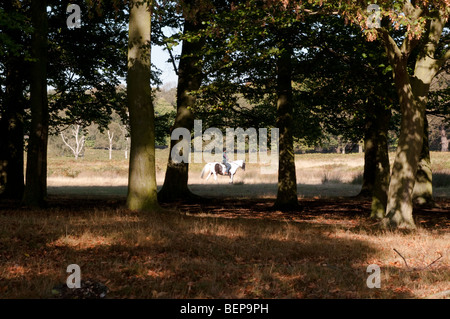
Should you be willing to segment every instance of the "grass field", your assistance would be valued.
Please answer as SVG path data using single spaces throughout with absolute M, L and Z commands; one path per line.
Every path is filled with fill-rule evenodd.
M 276 192 L 276 175 L 259 175 L 259 166 L 251 164 L 237 174 L 236 185 L 228 185 L 227 178 L 221 177 L 217 183 L 200 179 L 201 164 L 192 164 L 190 172 L 191 189 L 202 196 L 216 198 L 197 203 L 163 204 L 168 213 L 160 215 L 135 213 L 124 208 L 128 167 L 122 153 L 116 152 L 109 162 L 107 152 L 89 151 L 79 161 L 69 158 L 49 158 L 49 201 L 47 209 L 33 210 L 0 202 L 0 298 L 54 298 L 54 287 L 66 282 L 66 269 L 69 264 L 79 264 L 83 279 L 93 279 L 109 287 L 108 298 L 424 298 L 450 289 L 450 219 L 450 194 L 447 174 L 450 169 L 448 154 L 432 153 L 433 172 L 443 174 L 435 191 L 438 207 L 414 210 L 418 230 L 408 233 L 380 230 L 374 221 L 369 219 L 370 200 L 347 197 L 358 194 L 360 186 L 354 182 L 363 169 L 363 154 L 304 154 L 296 156 L 298 187 L 301 206 L 299 211 L 283 213 L 271 208 Z M 381 269 L 381 288 L 369 289 L 366 284 L 369 264 L 377 264 Z M 157 150 L 157 181 L 162 184 L 168 150 Z
M 48 182 L 50 194 L 119 195 L 126 195 L 128 168 L 128 162 L 121 151 L 113 151 L 113 160 L 108 160 L 108 150 L 97 150 L 87 149 L 85 157 L 77 160 L 69 157 L 54 157 L 49 159 Z M 296 154 L 296 172 L 299 197 L 317 196 L 321 197 L 334 196 L 350 196 L 358 194 L 361 185 L 364 162 L 363 154 L 353 153 L 349 154 Z M 203 165 L 196 163 L 190 164 L 189 183 L 192 190 L 202 196 L 211 196 L 268 197 L 276 195 L 277 187 L 277 175 L 260 175 L 260 164 L 247 163 L 245 171 L 239 170 L 235 177 L 235 185 L 228 185 L 229 177 L 218 176 L 218 181 L 201 179 L 200 175 Z M 434 196 L 439 197 L 450 197 L 450 164 L 449 153 L 433 152 L 431 156 L 434 177 L 438 183 L 434 190 Z M 159 186 L 163 184 L 168 154 L 168 149 L 157 149 L 156 154 L 156 178 Z M 390 154 L 391 163 L 395 154 Z

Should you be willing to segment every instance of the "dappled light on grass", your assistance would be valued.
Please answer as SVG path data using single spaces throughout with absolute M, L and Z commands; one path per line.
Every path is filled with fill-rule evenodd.
M 32 271 L 28 267 L 16 264 L 8 266 L 7 266 L 5 270 L 5 277 L 6 279 L 17 278 L 23 277 L 23 276 Z
M 63 236 L 52 242 L 46 245 L 48 248 L 57 247 L 70 247 L 74 249 L 82 249 L 93 248 L 97 246 L 110 245 L 112 241 L 108 238 L 103 236 L 96 236 L 89 233 L 85 233 L 80 236 L 75 236 L 69 235 Z
M 450 206 L 449 200 L 439 202 L 440 209 L 417 211 L 419 230 L 410 234 L 380 231 L 368 217 L 369 202 L 349 199 L 300 199 L 301 210 L 294 212 L 273 211 L 270 207 L 274 199 L 218 201 L 200 204 L 175 204 L 178 210 L 190 214 L 139 214 L 117 207 L 123 204 L 123 200 L 99 199 L 71 200 L 64 198 L 52 197 L 49 204 L 53 207 L 50 211 L 4 210 L 0 215 L 0 295 L 5 298 L 51 298 L 51 288 L 67 279 L 66 267 L 74 262 L 80 266 L 83 278 L 91 278 L 104 284 L 110 289 L 109 298 L 411 298 L 424 297 L 449 288 L 449 224 L 445 214 Z M 382 272 L 382 289 L 368 289 L 365 283 L 368 275 L 365 268 L 372 263 L 379 264 Z M 401 252 L 411 267 L 424 267 L 442 254 L 442 258 L 424 271 L 410 271 L 392 248 Z

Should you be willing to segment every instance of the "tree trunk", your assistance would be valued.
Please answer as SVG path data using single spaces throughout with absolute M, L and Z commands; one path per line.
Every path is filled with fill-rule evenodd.
M 444 124 L 441 128 L 441 150 L 442 152 L 446 152 L 449 151 L 449 141 L 447 137 L 447 133 Z
M 151 40 L 150 36 L 151 28 L 151 1 L 143 4 L 137 0 L 130 1 L 129 31 L 128 62 L 127 87 L 127 95 L 130 120 L 130 130 L 131 140 L 127 205 L 132 210 L 151 212 L 160 210 L 157 198 L 157 190 L 155 164 L 155 141 L 154 110 L 152 102 L 150 82 Z
M 361 190 L 358 196 L 372 196 L 375 182 L 376 167 L 377 167 L 376 157 L 378 146 L 378 138 L 376 124 L 376 118 L 369 118 L 366 124 L 366 129 L 364 141 L 364 162 L 363 181 L 362 185 Z
M 426 206 L 430 207 L 434 206 L 433 192 L 432 181 L 432 174 L 430 154 L 429 146 L 428 129 L 428 121 L 425 115 L 424 124 L 424 129 L 422 150 L 420 156 L 418 168 L 416 174 L 416 179 L 413 192 L 413 202 L 420 206 Z
M 110 130 L 108 130 L 107 133 L 108 133 L 109 145 L 109 160 L 113 159 L 112 158 L 112 153 L 113 139 L 114 133 L 110 133 Z
M 295 158 L 293 146 L 293 118 L 292 79 L 292 64 L 291 60 L 292 54 L 292 48 L 288 42 L 289 36 L 285 34 L 281 40 L 281 54 L 278 58 L 277 63 L 277 126 L 280 132 L 279 143 L 279 158 L 278 181 L 278 186 L 277 197 L 275 203 L 275 208 L 285 210 L 298 208 L 297 188 L 295 164 Z
M 422 147 L 423 139 L 424 113 L 424 106 L 410 97 L 407 101 L 403 95 L 400 103 L 406 105 L 402 107 L 402 116 L 399 140 L 391 176 L 388 195 L 387 213 L 383 223 L 386 226 L 397 228 L 415 228 L 412 212 L 413 211 L 412 198 L 412 193 L 415 181 L 415 175 L 418 167 L 419 157 Z
M 377 133 L 376 141 L 375 164 L 374 171 L 375 169 L 375 176 L 372 193 L 371 217 L 374 218 L 381 219 L 385 216 L 387 204 L 390 175 L 390 167 L 388 149 L 388 133 L 391 111 L 384 108 L 384 106 L 380 106 L 380 111 L 377 115 L 376 121 Z
M 25 89 L 26 75 L 28 70 L 23 58 L 19 53 L 14 54 L 10 52 L 6 59 L 4 66 L 5 70 L 5 91 L 2 108 L 0 107 L 1 116 L 0 123 L 0 197 L 9 199 L 22 200 L 24 189 L 24 111 L 26 103 L 23 93 Z M 22 34 L 21 30 L 5 28 L 5 35 L 19 45 L 22 41 Z M 19 10 L 15 1 L 8 0 L 4 4 L 4 8 L 5 12 L 11 14 L 17 14 Z
M 26 176 L 26 184 L 23 201 L 25 205 L 40 207 L 44 205 L 47 192 L 47 157 L 48 125 L 49 119 L 47 93 L 47 31 L 48 27 L 46 1 L 33 1 L 31 5 L 32 17 L 32 23 L 34 30 L 32 37 L 32 51 L 33 57 L 37 60 L 32 63 L 30 71 L 31 77 L 30 89 L 31 109 L 31 124 L 29 141 L 28 146 Z
M 446 21 L 441 10 L 427 25 L 427 33 L 421 38 L 423 39 L 419 45 L 420 51 L 415 62 L 414 71 L 411 76 L 408 71 L 408 59 L 413 47 L 408 37 L 400 48 L 387 32 L 382 32 L 383 40 L 393 73 L 395 84 L 399 98 L 401 113 L 402 117 L 398 144 L 390 181 L 386 216 L 382 221 L 382 226 L 386 227 L 415 229 L 415 225 L 413 217 L 413 204 L 412 200 L 416 174 L 419 164 L 419 160 L 423 145 L 425 120 L 425 110 L 431 82 L 445 61 L 434 58 Z
M 196 98 L 190 92 L 199 89 L 202 81 L 202 72 L 201 68 L 198 64 L 201 59 L 201 52 L 204 42 L 203 40 L 192 41 L 183 40 L 182 52 L 178 70 L 177 101 L 177 113 L 172 130 L 178 128 L 185 128 L 191 131 L 194 124 L 194 116 L 189 108 L 195 104 Z M 189 163 L 177 163 L 173 161 L 171 156 L 172 150 L 181 140 L 171 140 L 170 145 L 170 149 L 164 183 L 158 194 L 158 200 L 168 202 L 179 200 L 194 199 L 200 198 L 191 192 L 188 187 L 188 173 Z M 187 18 L 184 24 L 184 32 L 185 36 L 189 32 L 200 30 L 202 24 L 189 21 Z
M 6 75 L 4 107 L 5 109 L 0 120 L 0 192 L 3 187 L 2 198 L 21 200 L 23 196 L 24 188 L 24 124 L 23 119 L 25 103 L 23 93 L 24 88 L 23 81 L 23 61 L 17 57 L 11 57 L 6 64 Z

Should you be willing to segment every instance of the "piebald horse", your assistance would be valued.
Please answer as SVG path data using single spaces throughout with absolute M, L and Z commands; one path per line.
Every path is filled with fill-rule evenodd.
M 206 179 L 207 181 L 211 175 L 214 175 L 214 180 L 217 181 L 217 175 L 223 175 L 227 176 L 224 173 L 226 169 L 225 165 L 223 163 L 219 162 L 210 162 L 205 165 L 201 173 L 201 178 L 203 178 L 204 174 L 208 174 L 208 175 Z M 235 175 L 238 168 L 242 168 L 245 172 L 245 161 L 243 160 L 235 160 L 237 161 L 227 162 L 232 166 L 229 170 L 230 182 L 228 183 L 232 184 L 234 175 Z

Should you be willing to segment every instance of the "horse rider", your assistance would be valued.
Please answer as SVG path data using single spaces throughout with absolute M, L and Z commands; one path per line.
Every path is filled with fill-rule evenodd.
M 228 175 L 229 173 L 229 169 L 230 171 L 231 166 L 228 162 L 228 158 L 226 152 L 226 148 L 224 148 L 223 153 L 223 163 L 225 166 L 225 170 L 224 175 Z

